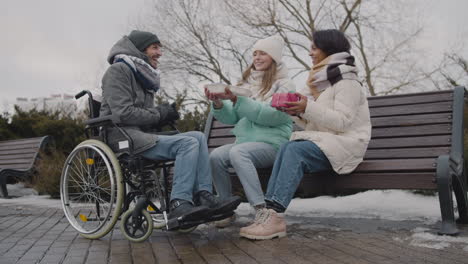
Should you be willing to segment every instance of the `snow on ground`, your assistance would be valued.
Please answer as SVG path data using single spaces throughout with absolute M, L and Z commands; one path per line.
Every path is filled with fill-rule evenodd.
M 372 190 L 351 195 L 336 197 L 326 196 L 304 199 L 297 198 L 292 201 L 288 208 L 286 215 L 294 216 L 313 217 L 361 218 L 379 219 L 394 220 L 398 221 L 407 220 L 413 220 L 422 221 L 428 224 L 432 224 L 441 219 L 438 196 L 426 196 L 415 194 L 409 191 L 399 190 Z M 60 199 L 51 199 L 46 195 L 37 196 L 37 192 L 30 188 L 26 188 L 23 184 L 20 183 L 7 186 L 11 196 L 20 196 L 12 199 L 1 199 L 0 203 L 5 204 L 31 205 L 57 208 L 61 208 Z M 253 213 L 253 210 L 248 203 L 242 203 L 235 212 L 242 217 Z
M 303 199 L 297 198 L 292 201 L 287 210 L 286 216 L 316 217 L 353 218 L 381 219 L 398 221 L 411 220 L 420 221 L 424 224 L 433 224 L 441 219 L 438 197 L 415 194 L 409 191 L 399 190 L 372 190 L 352 195 L 338 197 L 324 196 L 313 198 Z M 468 237 L 461 237 L 439 236 L 432 233 L 426 228 L 420 227 L 413 230 L 411 236 L 402 238 L 396 237 L 394 241 L 408 241 L 410 245 L 435 249 L 444 249 L 454 244 L 462 244 L 464 251 L 468 252 Z M 61 208 L 61 203 L 59 199 L 51 199 L 46 195 L 38 195 L 33 189 L 24 187 L 23 183 L 7 186 L 10 194 L 17 197 L 10 199 L 0 199 L 0 204 L 7 204 L 23 206 Z M 242 203 L 236 211 L 238 215 L 237 221 L 244 223 L 248 223 L 252 220 L 254 211 L 248 203 Z

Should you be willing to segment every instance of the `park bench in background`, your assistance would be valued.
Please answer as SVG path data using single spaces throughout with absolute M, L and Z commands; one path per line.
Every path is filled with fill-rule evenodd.
M 316 194 L 335 193 L 353 190 L 382 189 L 405 189 L 438 190 L 442 221 L 439 233 L 454 235 L 459 233 L 455 223 L 452 189 L 456 197 L 460 223 L 468 223 L 466 175 L 464 155 L 464 129 L 465 107 L 467 94 L 465 87 L 457 87 L 453 90 L 384 96 L 368 97 L 372 126 L 372 137 L 363 161 L 352 174 L 335 176 L 315 174 L 305 174 L 299 189 L 312 191 Z M 210 151 L 217 147 L 234 142 L 235 138 L 230 132 L 233 126 L 223 124 L 213 118 L 210 113 L 205 128 L 205 133 Z M 259 169 L 259 174 L 262 185 L 265 188 L 272 169 Z
M 31 176 L 34 172 L 34 166 L 40 150 L 43 149 L 49 138 L 47 135 L 43 137 L 39 137 L 4 141 L 0 141 L 0 195 L 6 199 L 8 196 L 8 192 L 6 187 L 7 179 L 10 177 L 16 177 L 21 179 L 25 179 Z

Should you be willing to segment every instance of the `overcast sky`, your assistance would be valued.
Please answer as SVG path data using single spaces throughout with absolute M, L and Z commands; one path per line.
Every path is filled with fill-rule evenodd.
M 105 60 L 111 46 L 122 36 L 128 33 L 139 19 L 150 3 L 146 0 L 2 0 L 0 4 L 0 30 L 2 38 L 0 45 L 2 57 L 0 61 L 0 90 L 1 94 L 0 109 L 5 109 L 6 105 L 14 103 L 16 97 L 46 97 L 52 94 L 67 93 L 73 94 L 89 86 L 96 86 L 96 77 L 107 66 Z M 465 13 L 468 9 L 468 0 L 409 0 L 417 3 L 423 11 L 423 22 L 425 26 L 424 37 L 420 44 L 431 49 L 436 54 L 440 54 L 447 45 L 454 45 L 468 35 L 468 17 Z M 468 57 L 467 47 L 463 54 Z

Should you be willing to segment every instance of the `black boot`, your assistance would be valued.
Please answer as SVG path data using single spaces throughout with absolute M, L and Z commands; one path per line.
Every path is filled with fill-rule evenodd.
M 205 206 L 209 208 L 212 216 L 226 213 L 234 211 L 237 208 L 241 201 L 241 198 L 238 196 L 233 196 L 226 199 L 222 199 L 213 195 L 213 194 L 207 191 L 203 190 L 198 192 L 195 196 L 194 201 L 197 206 Z
M 186 221 L 190 221 L 204 219 L 209 216 L 210 209 L 205 206 L 195 206 L 190 202 L 185 200 L 179 199 L 173 199 L 170 204 L 170 212 L 168 217 L 169 219 L 178 218 L 182 218 L 178 220 Z

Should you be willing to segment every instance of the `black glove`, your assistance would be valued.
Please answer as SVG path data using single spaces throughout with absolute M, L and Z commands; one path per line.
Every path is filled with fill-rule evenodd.
M 164 121 L 169 122 L 175 121 L 179 119 L 180 117 L 180 116 L 176 109 L 176 104 L 174 101 L 168 108 L 168 112 Z

